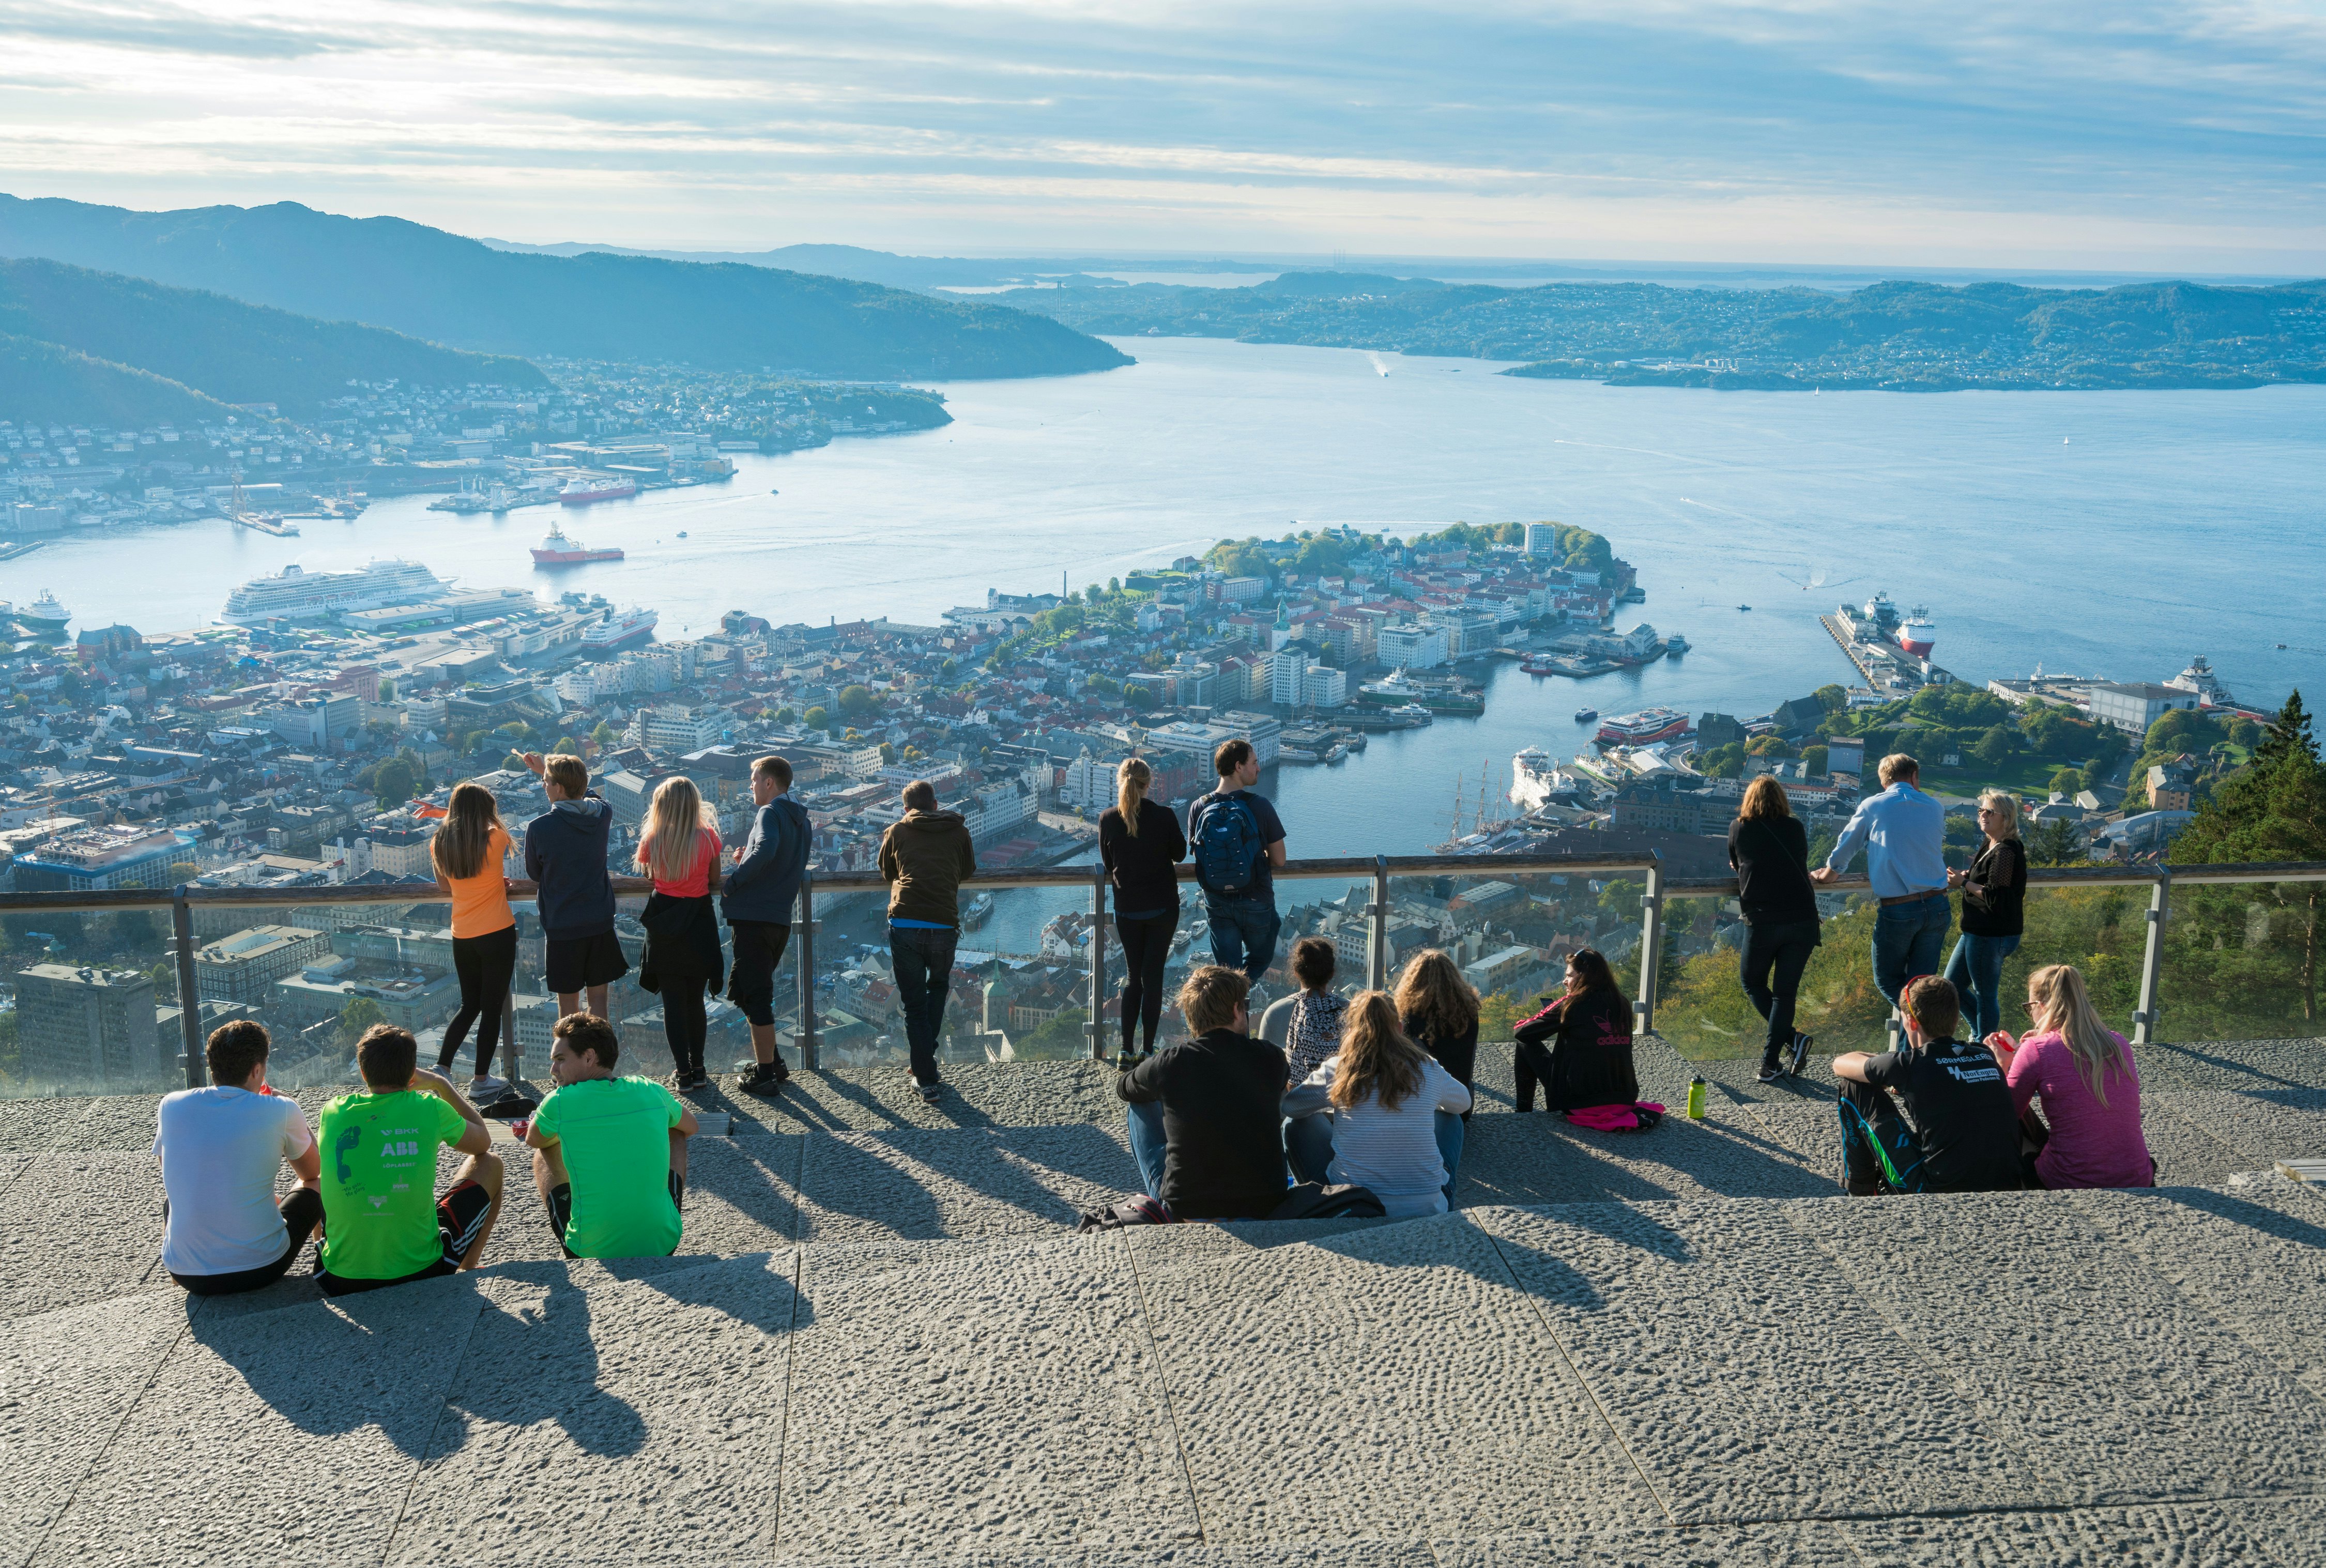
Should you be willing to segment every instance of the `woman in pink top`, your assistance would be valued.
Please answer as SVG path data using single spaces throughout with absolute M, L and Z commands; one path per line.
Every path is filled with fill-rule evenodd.
M 636 856 L 636 866 L 652 877 L 654 892 L 639 919 L 648 932 L 648 946 L 637 978 L 641 988 L 662 997 L 665 1036 L 675 1063 L 673 1088 L 683 1093 L 706 1089 L 710 1082 L 702 1060 L 707 1026 L 705 997 L 723 983 L 724 963 L 712 895 L 717 891 L 721 842 L 695 785 L 684 776 L 671 776 L 656 787 Z
M 2032 1162 L 2033 1176 L 2046 1189 L 2153 1186 L 2156 1167 L 2145 1144 L 2141 1118 L 2139 1081 L 2127 1041 L 2107 1028 L 2090 1002 L 2083 979 L 2073 966 L 2054 965 L 2037 970 L 2029 978 L 2028 1007 L 2036 1027 L 2013 1048 L 2003 1034 L 1991 1038 L 2024 1125 L 2031 1102 L 2040 1096 L 2048 1131 Z

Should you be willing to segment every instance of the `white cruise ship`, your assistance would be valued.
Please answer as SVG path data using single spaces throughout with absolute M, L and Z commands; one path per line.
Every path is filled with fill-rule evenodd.
M 649 636 L 658 623 L 658 613 L 651 608 L 636 608 L 613 610 L 601 621 L 589 626 L 582 632 L 582 644 L 585 649 L 595 652 L 611 651 Z
M 294 563 L 272 575 L 253 580 L 231 592 L 222 619 L 237 624 L 253 625 L 277 618 L 303 619 L 321 617 L 340 610 L 375 608 L 429 602 L 446 591 L 453 579 L 440 579 L 421 563 L 395 559 L 373 561 L 358 571 L 308 572 Z

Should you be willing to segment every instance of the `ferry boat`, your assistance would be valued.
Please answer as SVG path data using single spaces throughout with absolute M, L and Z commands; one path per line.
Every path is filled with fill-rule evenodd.
M 70 612 L 45 588 L 36 600 L 14 612 L 15 620 L 29 633 L 36 636 L 62 636 L 70 622 Z
M 1586 705 L 1577 709 L 1573 717 L 1575 721 L 1579 723 L 1596 720 L 1599 717 L 1599 711 L 1594 707 Z
M 568 565 L 606 561 L 620 561 L 626 558 L 624 551 L 618 547 L 593 549 L 565 535 L 559 525 L 554 525 L 539 545 L 531 550 L 532 559 L 537 566 Z
M 247 581 L 230 594 L 222 618 L 233 624 L 256 625 L 275 618 L 314 618 L 344 609 L 365 609 L 431 602 L 444 594 L 454 579 L 440 579 L 423 565 L 398 559 L 375 560 L 361 571 L 308 573 L 294 562 L 278 573 Z
M 981 892 L 972 898 L 963 909 L 962 923 L 964 929 L 974 930 L 981 928 L 991 919 L 994 909 L 994 901 L 991 893 Z
M 1601 746 L 1644 746 L 1656 741 L 1675 738 L 1690 731 L 1693 726 L 1686 714 L 1673 709 L 1659 707 L 1609 718 L 1601 726 L 1595 738 Z
M 606 618 L 586 628 L 582 636 L 582 645 L 585 650 L 602 652 L 613 650 L 650 636 L 658 623 L 658 613 L 651 608 L 633 608 L 611 611 Z
M 1676 632 L 1664 640 L 1667 654 L 1673 656 L 1683 654 L 1689 651 L 1689 645 L 1685 637 Z
M 1561 666 L 1546 654 L 1535 653 L 1528 655 L 1521 660 L 1521 672 L 1531 675 L 1546 676 L 1562 673 Z
M 585 505 L 602 500 L 630 497 L 637 493 L 636 480 L 627 477 L 612 478 L 573 478 L 562 490 L 558 498 L 565 506 Z

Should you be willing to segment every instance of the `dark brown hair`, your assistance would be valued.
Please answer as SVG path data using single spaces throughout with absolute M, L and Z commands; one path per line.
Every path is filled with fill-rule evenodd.
M 1941 976 L 1922 976 L 1908 985 L 1901 997 L 1904 1011 L 1920 1025 L 1922 1034 L 1932 1038 L 1951 1038 L 1960 1021 L 1960 1000 L 1954 986 Z
M 1215 964 L 1200 966 L 1190 972 L 1177 994 L 1176 1000 L 1191 1033 L 1197 1035 L 1233 1026 L 1237 1007 L 1249 995 L 1249 981 L 1241 971 Z
M 778 755 L 770 754 L 758 758 L 753 765 L 753 772 L 772 777 L 781 790 L 789 790 L 793 781 L 793 769 L 788 760 Z
M 1235 738 L 1223 742 L 1215 750 L 1214 759 L 1215 774 L 1223 778 L 1232 775 L 1254 756 L 1253 748 L 1249 739 Z
M 1577 996 L 1602 989 L 1621 996 L 1621 988 L 1615 979 L 1611 966 L 1604 955 L 1595 949 L 1586 947 L 1576 950 L 1568 958 L 1568 963 L 1575 971 L 1576 978 L 1568 989 L 1568 996 Z
M 1479 1005 L 1476 993 L 1449 955 L 1441 950 L 1428 949 L 1416 954 L 1407 965 L 1396 985 L 1394 998 L 1402 1024 L 1409 1032 L 1443 1044 L 1465 1035 L 1479 1020 Z
M 1300 938 L 1293 944 L 1290 959 L 1291 972 L 1307 988 L 1318 989 L 1330 982 L 1336 971 L 1337 955 L 1334 943 L 1326 939 L 1312 936 Z
M 619 1034 L 608 1020 L 585 1011 L 563 1016 L 553 1028 L 553 1037 L 564 1042 L 575 1055 L 586 1051 L 595 1053 L 600 1067 L 610 1070 L 617 1064 L 619 1055 Z
M 410 1085 L 417 1063 L 417 1043 L 411 1032 L 397 1025 L 380 1024 L 368 1028 L 357 1044 L 357 1061 L 363 1080 L 368 1087 L 384 1090 L 403 1090 Z
M 446 821 L 430 842 L 431 858 L 436 871 L 450 880 L 470 879 L 485 872 L 491 831 L 500 826 L 495 796 L 480 784 L 464 781 L 451 791 Z
M 239 1088 L 257 1065 L 267 1059 L 272 1045 L 267 1030 L 255 1020 L 245 1019 L 230 1021 L 210 1033 L 206 1044 L 206 1056 L 212 1085 Z

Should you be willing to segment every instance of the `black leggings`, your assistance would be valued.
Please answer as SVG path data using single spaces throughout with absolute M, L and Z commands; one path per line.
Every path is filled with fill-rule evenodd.
M 461 1007 L 448 1025 L 440 1053 L 438 1072 L 448 1072 L 473 1023 L 478 1029 L 475 1054 L 475 1076 L 486 1076 L 500 1038 L 504 1011 L 510 990 L 517 951 L 517 929 L 514 925 L 479 937 L 452 939 L 452 954 L 461 990 Z
M 1763 1065 L 1777 1065 L 1794 1039 L 1796 1000 L 1806 968 L 1819 943 L 1819 929 L 1815 921 L 1747 927 L 1747 938 L 1740 960 L 1740 982 L 1755 1008 L 1768 1025 Z
M 1144 1046 L 1150 1053 L 1154 1048 L 1163 1002 L 1163 977 L 1177 921 L 1177 910 L 1145 918 L 1115 920 L 1115 929 L 1122 951 L 1124 971 L 1121 992 L 1121 1020 L 1122 1050 L 1127 1053 L 1132 1048 L 1134 1022 L 1143 1026 Z
M 701 1072 L 707 1030 L 705 980 L 698 979 L 665 980 L 662 992 L 665 1039 L 675 1067 L 681 1072 Z

